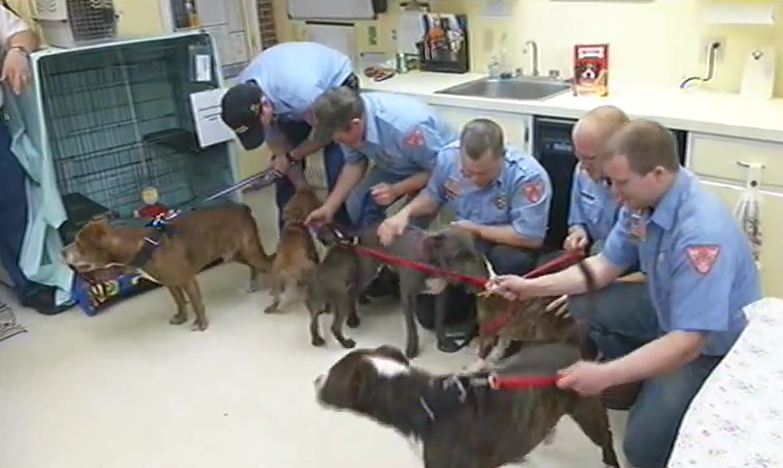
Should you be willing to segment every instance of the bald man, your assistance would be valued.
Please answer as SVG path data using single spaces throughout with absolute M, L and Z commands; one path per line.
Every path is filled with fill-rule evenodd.
M 572 135 L 575 155 L 578 160 L 573 179 L 568 221 L 569 233 L 564 242 L 564 249 L 569 250 L 584 250 L 591 244 L 593 251 L 598 251 L 609 233 L 617 218 L 619 207 L 618 203 L 614 198 L 597 161 L 598 155 L 603 152 L 610 137 L 630 120 L 623 111 L 613 106 L 601 106 L 585 114 L 573 128 Z

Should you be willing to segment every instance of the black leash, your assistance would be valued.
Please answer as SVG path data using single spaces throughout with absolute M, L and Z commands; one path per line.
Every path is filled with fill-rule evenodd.
M 168 215 L 162 214 L 151 221 L 148 225 L 153 229 L 148 235 L 144 237 L 144 242 L 141 248 L 132 259 L 129 266 L 139 269 L 145 265 L 151 258 L 155 251 L 159 246 L 164 236 L 173 236 L 173 229 L 167 224 L 172 220 L 184 213 L 190 212 L 207 203 L 226 195 L 242 189 L 255 183 L 259 184 L 258 188 L 262 188 L 272 184 L 280 176 L 277 172 L 270 168 L 248 177 L 185 208 L 181 208 Z

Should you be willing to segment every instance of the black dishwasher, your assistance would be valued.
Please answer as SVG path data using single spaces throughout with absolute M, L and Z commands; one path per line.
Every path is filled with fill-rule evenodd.
M 574 155 L 571 133 L 576 120 L 566 118 L 534 117 L 534 132 L 533 153 L 548 173 L 553 187 L 553 194 L 549 218 L 549 228 L 544 244 L 546 248 L 557 249 L 561 248 L 568 231 L 567 222 L 573 173 L 577 161 Z M 687 137 L 687 132 L 680 130 L 670 129 L 676 138 L 680 163 L 684 165 Z

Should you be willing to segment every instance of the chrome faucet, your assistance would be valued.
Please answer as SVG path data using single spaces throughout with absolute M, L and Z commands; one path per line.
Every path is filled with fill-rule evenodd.
M 523 54 L 528 54 L 528 47 L 532 47 L 531 64 L 531 76 L 539 76 L 539 59 L 538 46 L 536 42 L 532 40 L 529 40 L 525 42 L 523 49 Z

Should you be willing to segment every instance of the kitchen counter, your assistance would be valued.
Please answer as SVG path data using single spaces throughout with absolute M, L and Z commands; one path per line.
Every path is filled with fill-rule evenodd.
M 556 117 L 577 118 L 585 112 L 597 106 L 607 104 L 616 105 L 634 118 L 646 118 L 655 120 L 670 128 L 730 136 L 765 140 L 783 143 L 783 99 L 761 100 L 745 98 L 738 94 L 710 92 L 697 89 L 653 88 L 616 86 L 610 90 L 610 95 L 604 98 L 590 97 L 575 97 L 569 91 L 541 100 L 516 100 L 436 94 L 436 91 L 487 76 L 479 73 L 455 74 L 412 71 L 381 82 L 373 82 L 363 77 L 362 86 L 364 90 L 394 92 L 417 96 L 434 105 L 447 105 L 504 112 Z

